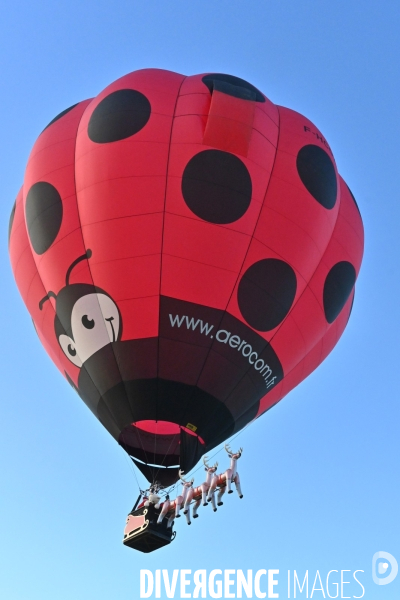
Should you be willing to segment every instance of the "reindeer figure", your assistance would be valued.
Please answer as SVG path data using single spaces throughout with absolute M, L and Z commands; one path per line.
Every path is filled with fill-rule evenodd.
M 204 455 L 203 462 L 205 466 L 205 470 L 207 473 L 206 481 L 201 485 L 202 497 L 203 506 L 207 506 L 207 494 L 211 488 L 215 490 L 217 479 L 216 470 L 217 472 L 218 462 L 211 466 L 207 463 L 208 457 Z
M 164 518 L 167 514 L 171 503 L 170 502 L 169 495 L 167 495 L 163 504 L 162 503 L 162 507 L 161 511 L 157 520 L 157 524 L 163 523 L 162 522 Z M 168 521 L 168 526 L 170 526 L 169 523 Z M 172 526 L 172 521 L 171 524 Z
M 208 502 L 211 502 L 214 513 L 217 509 L 215 502 L 214 492 L 217 486 L 218 477 L 216 473 L 218 466 L 218 461 L 211 468 L 207 461 L 208 460 L 207 456 L 203 456 L 203 460 L 205 468 L 207 472 L 207 476 L 205 482 L 201 484 L 201 501 L 203 502 L 203 506 L 207 506 Z M 193 517 L 196 511 L 193 508 Z M 195 505 L 197 512 L 197 506 Z
M 214 479 L 217 480 L 217 476 L 215 475 L 218 465 L 217 461 L 214 466 L 210 467 L 207 462 L 208 458 L 205 455 L 203 458 L 203 462 L 205 466 L 205 470 L 207 473 L 206 481 L 201 484 L 197 490 L 201 491 L 201 496 L 198 497 L 194 504 L 193 509 L 193 519 L 198 517 L 197 511 L 202 501 L 203 506 L 207 506 L 207 493 L 209 490 Z M 212 502 L 214 511 L 217 511 L 215 503 L 214 496 L 212 493 Z M 215 489 L 216 484 L 212 487 Z
M 232 493 L 231 484 L 233 481 L 234 483 L 240 499 L 244 496 L 241 491 L 239 474 L 236 469 L 237 465 L 237 461 L 241 456 L 244 448 L 240 448 L 238 452 L 234 453 L 232 451 L 226 443 L 224 447 L 230 458 L 231 459 L 230 466 L 224 474 L 226 483 L 226 486 L 221 487 L 218 494 L 217 501 L 217 505 L 220 506 L 224 503 L 220 500 L 227 489 L 228 493 Z
M 193 489 L 194 477 L 189 482 L 182 478 L 183 471 L 179 468 L 179 478 L 181 479 L 183 487 L 181 495 L 177 496 L 175 503 L 175 517 L 177 518 L 181 517 L 179 513 L 183 504 L 184 509 L 184 513 L 186 516 L 187 523 L 190 525 L 191 524 L 190 517 L 190 503 L 193 497 L 194 490 Z
M 168 520 L 167 524 L 167 528 L 171 528 L 174 522 L 175 514 L 176 513 L 172 512 L 171 513 Z

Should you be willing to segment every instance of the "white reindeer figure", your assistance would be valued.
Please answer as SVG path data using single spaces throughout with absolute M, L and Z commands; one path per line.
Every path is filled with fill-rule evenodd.
M 193 508 L 193 519 L 198 517 L 197 511 L 202 501 L 203 506 L 207 506 L 207 493 L 211 486 L 212 482 L 217 480 L 216 472 L 218 465 L 218 461 L 214 465 L 210 467 L 207 462 L 208 458 L 205 455 L 203 458 L 203 462 L 205 466 L 205 471 L 207 472 L 206 481 L 200 485 L 201 495 L 195 502 Z M 215 501 L 213 493 L 211 499 L 214 511 L 217 511 Z M 213 489 L 215 489 L 216 484 L 215 484 Z
M 182 505 L 184 508 L 184 513 L 186 516 L 187 523 L 190 525 L 191 524 L 190 517 L 190 503 L 193 497 L 194 490 L 193 489 L 194 477 L 189 482 L 182 478 L 183 471 L 179 468 L 179 478 L 181 479 L 183 487 L 182 490 L 182 494 L 176 498 L 175 515 L 176 519 L 180 517 L 179 511 L 180 512 Z
M 172 512 L 169 517 L 167 524 L 167 528 L 171 528 L 174 521 L 175 515 L 175 514 L 176 513 Z
M 214 512 L 217 510 L 215 502 L 214 494 L 217 484 L 218 477 L 217 477 L 216 473 L 218 465 L 217 461 L 213 466 L 209 466 L 207 462 L 208 458 L 205 455 L 203 458 L 203 464 L 204 462 L 206 473 L 207 471 L 206 481 L 200 486 L 202 494 L 201 499 L 203 506 L 207 506 L 208 502 L 211 502 Z
M 165 500 L 162 506 L 162 509 L 157 520 L 157 524 L 163 523 L 162 522 L 164 518 L 167 514 L 171 503 L 170 502 L 169 496 L 168 494 L 165 498 Z M 170 526 L 169 523 L 168 521 L 168 526 Z M 172 522 L 171 520 L 171 524 L 172 526 Z
M 234 453 L 232 451 L 226 443 L 224 447 L 231 460 L 230 467 L 226 470 L 225 475 L 226 486 L 221 487 L 218 494 L 217 501 L 217 505 L 220 506 L 224 503 L 220 500 L 227 489 L 228 493 L 232 493 L 231 484 L 233 481 L 234 483 L 240 499 L 244 496 L 241 491 L 239 474 L 237 471 L 237 461 L 241 456 L 244 448 L 240 448 L 238 452 Z

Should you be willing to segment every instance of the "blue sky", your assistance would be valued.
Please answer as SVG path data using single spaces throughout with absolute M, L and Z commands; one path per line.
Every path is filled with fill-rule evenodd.
M 3 244 L 1 253 L 2 293 L 2 400 L 0 404 L 1 515 L 0 558 L 0 597 L 9 600 L 120 600 L 139 597 L 139 569 L 279 569 L 279 598 L 287 598 L 287 569 L 313 577 L 318 569 L 323 580 L 330 570 L 365 570 L 360 576 L 367 600 L 391 600 L 400 594 L 400 576 L 387 587 L 373 584 L 370 565 L 375 551 L 388 551 L 400 561 L 399 406 L 399 183 L 399 9 L 392 1 L 247 0 L 131 1 L 78 0 L 34 3 L 8 0 L 2 4 L 0 25 L 2 142 L 0 146 Z M 173 545 L 147 556 L 123 547 L 121 541 L 125 518 L 137 496 L 137 484 L 129 459 L 64 381 L 40 345 L 13 280 L 7 253 L 8 219 L 32 145 L 43 127 L 64 108 L 100 92 L 102 88 L 123 74 L 144 67 L 159 67 L 183 73 L 224 72 L 242 77 L 261 89 L 273 102 L 302 112 L 320 128 L 333 150 L 340 173 L 352 189 L 363 216 L 366 238 L 365 254 L 350 322 L 338 345 L 322 366 L 278 405 L 241 434 L 233 443 L 245 447 L 240 467 L 245 499 L 230 496 L 216 515 L 205 509 L 189 529 L 181 518 Z M 349 596 L 361 594 L 359 585 L 345 588 Z

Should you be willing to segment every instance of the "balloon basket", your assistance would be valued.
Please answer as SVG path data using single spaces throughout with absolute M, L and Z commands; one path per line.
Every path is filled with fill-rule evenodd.
M 153 504 L 147 507 L 142 506 L 128 515 L 127 524 L 125 528 L 123 543 L 126 546 L 145 553 L 148 553 L 156 550 L 171 543 L 176 535 L 172 528 L 167 528 L 168 519 L 164 518 L 161 524 L 157 524 L 157 520 L 160 513 L 160 509 L 156 510 Z

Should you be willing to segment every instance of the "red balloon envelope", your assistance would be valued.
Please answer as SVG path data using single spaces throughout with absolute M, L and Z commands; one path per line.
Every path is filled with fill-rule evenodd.
M 41 341 L 56 365 L 103 425 L 132 457 L 148 479 L 168 485 L 177 479 L 177 464 L 187 472 L 205 453 L 272 407 L 321 363 L 339 340 L 349 318 L 363 251 L 363 225 L 354 197 L 338 173 L 331 149 L 321 132 L 305 117 L 289 109 L 276 106 L 251 84 L 234 76 L 215 73 L 188 77 L 164 70 L 150 69 L 131 73 L 111 84 L 94 99 L 83 101 L 60 113 L 40 134 L 30 156 L 24 180 L 10 219 L 10 253 L 15 279 Z

